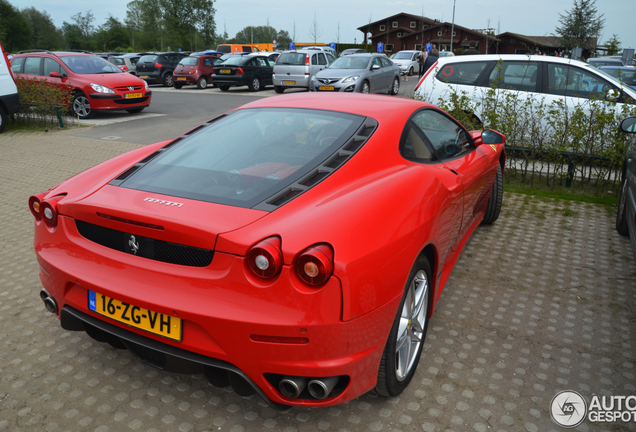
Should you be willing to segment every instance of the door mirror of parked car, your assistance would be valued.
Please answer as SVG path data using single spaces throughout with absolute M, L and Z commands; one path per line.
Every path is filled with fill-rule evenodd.
M 481 134 L 481 138 L 484 144 L 500 144 L 505 142 L 505 137 L 504 135 L 500 133 L 490 129 L 485 129 Z
M 620 91 L 619 91 L 615 89 L 609 89 L 606 94 L 606 99 L 611 100 L 615 100 L 619 99 L 620 95 Z
M 372 70 L 377 70 L 381 67 L 379 65 L 375 64 L 374 64 L 371 69 Z
M 61 74 L 58 72 L 52 71 L 54 72 L 50 72 L 49 76 L 55 78 L 62 78 Z
M 636 133 L 636 116 L 626 117 L 621 123 L 620 126 L 622 131 L 629 133 Z

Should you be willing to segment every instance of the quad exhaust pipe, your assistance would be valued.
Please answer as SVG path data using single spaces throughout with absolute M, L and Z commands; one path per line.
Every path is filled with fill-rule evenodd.
M 311 395 L 316 399 L 321 400 L 327 398 L 331 392 L 338 382 L 340 377 L 334 377 L 320 378 L 312 379 L 308 384 L 308 390 Z
M 55 313 L 58 311 L 58 306 L 54 298 L 44 289 L 43 288 L 40 292 L 40 297 L 44 303 L 45 307 L 48 312 Z
M 307 377 L 302 377 L 286 376 L 279 382 L 279 389 L 282 394 L 286 397 L 292 399 L 298 398 L 299 396 L 305 388 L 307 383 Z

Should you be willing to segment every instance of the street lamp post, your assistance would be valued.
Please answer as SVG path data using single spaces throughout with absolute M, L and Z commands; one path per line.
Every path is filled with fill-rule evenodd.
M 456 0 L 454 0 L 453 3 L 453 9 L 452 24 L 451 35 L 450 52 L 453 53 L 453 43 L 454 25 L 455 7 Z

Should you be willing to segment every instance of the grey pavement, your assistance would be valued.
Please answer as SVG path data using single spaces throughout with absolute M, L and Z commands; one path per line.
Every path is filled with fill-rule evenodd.
M 38 296 L 40 288 L 37 263 L 32 247 L 33 219 L 27 207 L 28 197 L 112 156 L 140 146 L 132 143 L 91 140 L 73 136 L 73 131 L 41 133 L 0 133 L 0 422 L 0 431 L 286 431 L 457 431 L 565 431 L 551 420 L 548 408 L 553 397 L 561 390 L 575 390 L 589 401 L 593 395 L 636 395 L 636 372 L 636 266 L 629 242 L 614 231 L 614 213 L 599 205 L 538 199 L 505 192 L 501 216 L 493 226 L 478 228 L 459 259 L 432 318 L 419 369 L 407 390 L 398 397 L 385 399 L 372 392 L 339 406 L 324 409 L 298 407 L 282 413 L 274 411 L 256 395 L 244 399 L 228 389 L 219 389 L 209 385 L 204 377 L 170 374 L 139 363 L 131 354 L 92 340 L 87 334 L 62 330 L 56 317 L 46 311 Z M 586 419 L 575 431 L 636 431 L 636 422 L 592 423 Z

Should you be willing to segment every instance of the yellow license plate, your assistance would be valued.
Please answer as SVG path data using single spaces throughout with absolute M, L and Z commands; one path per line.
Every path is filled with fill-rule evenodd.
M 177 77 L 177 80 L 180 81 L 185 81 L 186 79 L 186 77 Z
M 221 68 L 220 73 L 228 74 L 231 73 L 231 70 L 227 69 L 222 69 Z
M 147 79 L 149 77 L 146 75 L 140 75 L 139 78 L 143 79 Z
M 128 93 L 130 94 L 125 94 L 125 99 L 141 98 L 142 97 L 142 93 Z
M 178 341 L 182 340 L 182 323 L 180 318 L 163 314 L 132 305 L 89 290 L 88 292 L 89 304 L 89 309 L 97 313 L 128 325 L 132 327 L 140 329 L 168 338 Z
M 295 85 L 295 81 L 282 81 L 282 84 L 285 85 Z
M 319 90 L 324 91 L 334 91 L 335 89 L 335 87 L 331 86 L 321 86 L 320 85 Z

